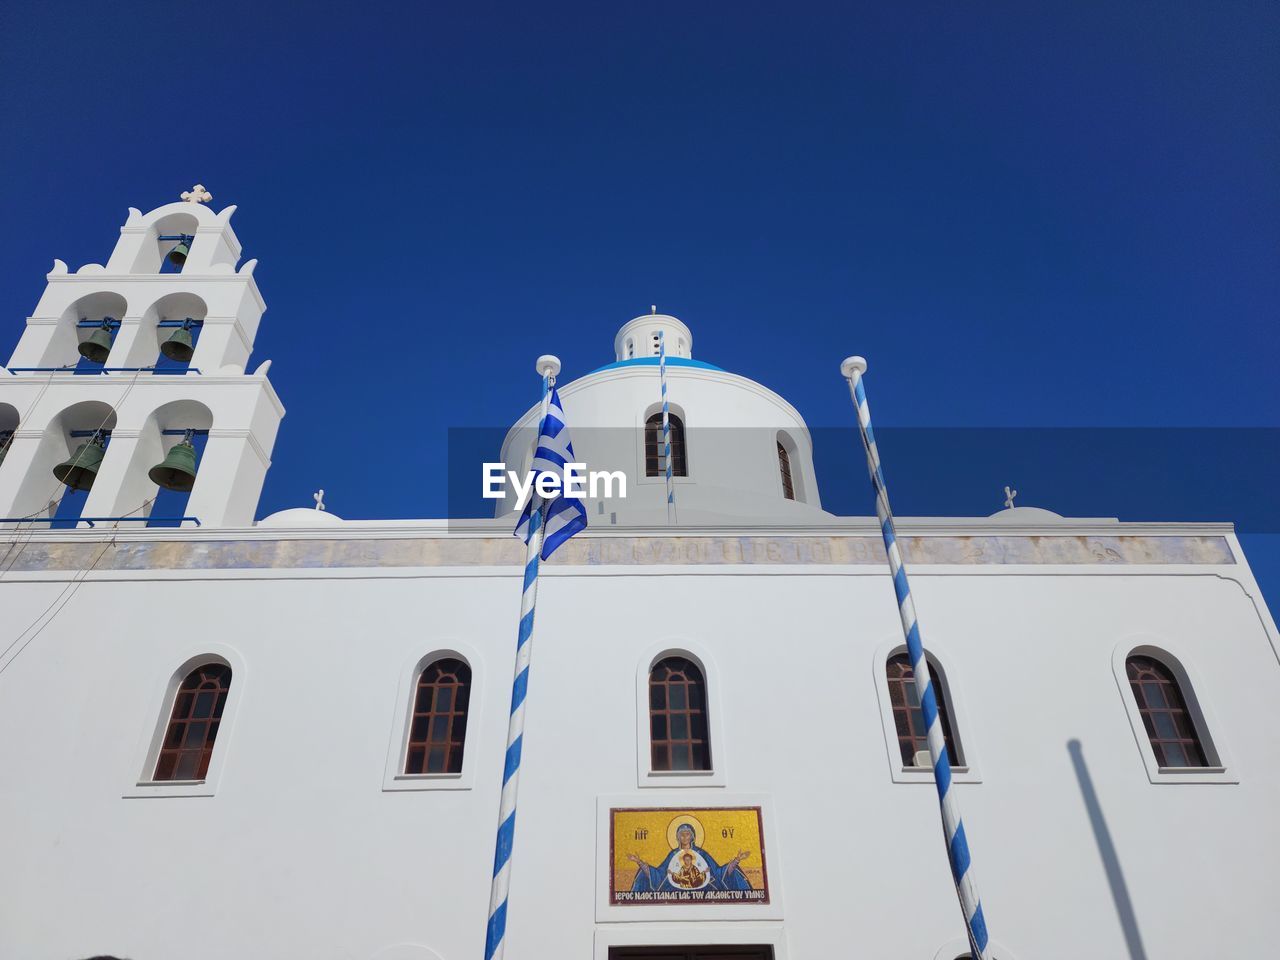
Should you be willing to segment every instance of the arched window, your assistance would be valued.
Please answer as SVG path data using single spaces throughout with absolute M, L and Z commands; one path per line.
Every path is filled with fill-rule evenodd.
M 458 774 L 462 769 L 471 682 L 471 669 L 465 662 L 456 658 L 444 658 L 428 664 L 419 675 L 413 707 L 404 774 Z
M 666 467 L 662 431 L 662 415 L 660 411 L 647 418 L 645 426 L 645 448 L 646 476 L 651 477 L 665 476 Z M 683 420 L 673 412 L 669 414 L 672 467 L 673 476 L 687 477 L 686 447 Z
M 658 661 L 650 670 L 649 685 L 651 762 L 653 771 L 681 771 L 712 770 L 706 693 L 704 678 L 698 666 L 687 657 L 671 656 Z
M 790 457 L 788 452 L 780 440 L 776 444 L 784 497 L 789 500 L 796 500 L 795 496 L 791 468 Z
M 886 669 L 890 698 L 903 767 L 930 767 L 927 728 L 915 687 L 913 667 L 907 653 L 903 652 L 889 658 Z M 945 688 L 940 682 L 936 668 L 930 663 L 930 676 L 950 762 L 953 767 L 964 766 L 964 760 L 958 744 L 953 736 Z
M 1165 664 L 1150 656 L 1134 655 L 1126 659 L 1127 674 L 1134 697 L 1159 768 L 1205 767 L 1209 765 L 1201 738 L 1175 675 Z
M 183 680 L 177 691 L 154 773 L 154 781 L 183 780 L 203 780 L 208 771 L 219 726 L 227 700 L 232 674 L 230 666 L 220 662 L 212 662 L 193 669 Z

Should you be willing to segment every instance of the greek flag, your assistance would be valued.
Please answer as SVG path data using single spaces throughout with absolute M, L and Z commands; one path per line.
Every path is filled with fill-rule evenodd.
M 559 478 L 559 491 L 555 497 L 544 501 L 532 491 L 513 534 L 527 544 L 534 529 L 531 522 L 534 510 L 540 507 L 543 511 L 544 536 L 540 559 L 546 560 L 562 544 L 587 526 L 587 515 L 583 499 L 564 497 L 565 477 L 565 464 L 574 462 L 574 455 L 569 431 L 556 389 L 552 388 L 549 404 L 541 426 L 532 464 L 533 482 L 536 488 L 537 479 L 544 474 L 552 474 Z

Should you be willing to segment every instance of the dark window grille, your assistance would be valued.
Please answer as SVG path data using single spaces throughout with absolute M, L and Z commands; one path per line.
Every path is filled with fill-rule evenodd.
M 645 442 L 646 476 L 651 477 L 665 476 L 666 467 L 662 434 L 662 416 L 660 412 L 648 417 L 645 426 Z M 669 413 L 672 466 L 673 476 L 683 477 L 687 476 L 686 450 L 684 426 L 680 417 L 673 413 Z
M 1177 681 L 1170 669 L 1158 660 L 1144 656 L 1130 656 L 1126 662 L 1128 678 L 1154 753 L 1160 767 L 1176 768 L 1201 767 L 1208 765 L 1205 751 Z
M 659 661 L 651 670 L 649 683 L 651 762 L 653 771 L 711 770 L 711 762 L 707 707 L 704 678 L 698 666 L 686 658 L 674 656 Z
M 447 658 L 430 663 L 420 674 L 416 690 L 405 767 L 405 774 L 461 773 L 468 713 L 471 672 L 469 666 L 459 659 Z
M 777 444 L 777 452 L 782 482 L 784 497 L 789 500 L 795 500 L 795 498 L 789 453 L 780 441 Z
M 188 780 L 203 780 L 207 773 L 228 694 L 232 675 L 231 667 L 221 663 L 212 663 L 195 668 L 185 677 L 177 691 L 154 773 L 155 781 Z
M 896 731 L 903 767 L 914 767 L 916 752 L 928 752 L 927 728 L 916 690 L 912 665 L 907 653 L 898 653 L 887 661 L 887 678 Z M 954 740 L 945 693 L 932 664 L 930 664 L 930 676 L 949 759 L 951 766 L 963 766 L 963 759 Z

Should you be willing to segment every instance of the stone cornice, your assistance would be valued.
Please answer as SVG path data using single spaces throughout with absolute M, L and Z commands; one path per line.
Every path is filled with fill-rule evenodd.
M 105 539 L 113 540 L 113 547 L 96 562 L 95 570 L 371 569 L 517 567 L 523 562 L 523 547 L 505 528 L 486 535 L 426 527 L 394 533 L 387 529 L 326 526 L 312 530 L 261 529 L 249 530 L 109 530 L 102 528 L 39 533 L 13 532 L 25 542 L 11 567 L 14 572 L 75 571 L 92 565 Z M 900 539 L 908 564 L 960 566 L 1223 566 L 1237 563 L 1227 530 L 1185 529 L 1180 533 L 1122 532 L 1114 526 L 1109 534 L 1065 533 L 1029 536 L 992 531 L 967 535 L 912 533 L 900 528 Z M 881 566 L 885 563 L 882 543 L 875 533 L 775 533 L 741 530 L 735 535 L 714 534 L 646 535 L 627 533 L 575 537 L 558 551 L 551 563 L 563 567 L 626 567 Z

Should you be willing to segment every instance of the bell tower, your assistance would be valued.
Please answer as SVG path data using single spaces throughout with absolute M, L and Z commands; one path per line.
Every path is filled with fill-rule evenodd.
M 230 224 L 235 206 L 213 211 L 209 192 L 199 184 L 180 199 L 145 214 L 132 207 L 106 265 L 89 263 L 72 272 L 62 260 L 55 260 L 45 288 L 6 367 L 0 367 L 0 527 L 21 519 L 66 518 L 77 497 L 81 508 L 73 514 L 90 520 L 127 518 L 127 529 L 163 519 L 153 509 L 161 489 L 187 496 L 179 512 L 185 526 L 246 526 L 252 524 L 283 408 L 267 376 L 270 360 L 247 373 L 247 366 L 265 304 L 253 276 L 256 259 L 240 264 L 241 246 Z

